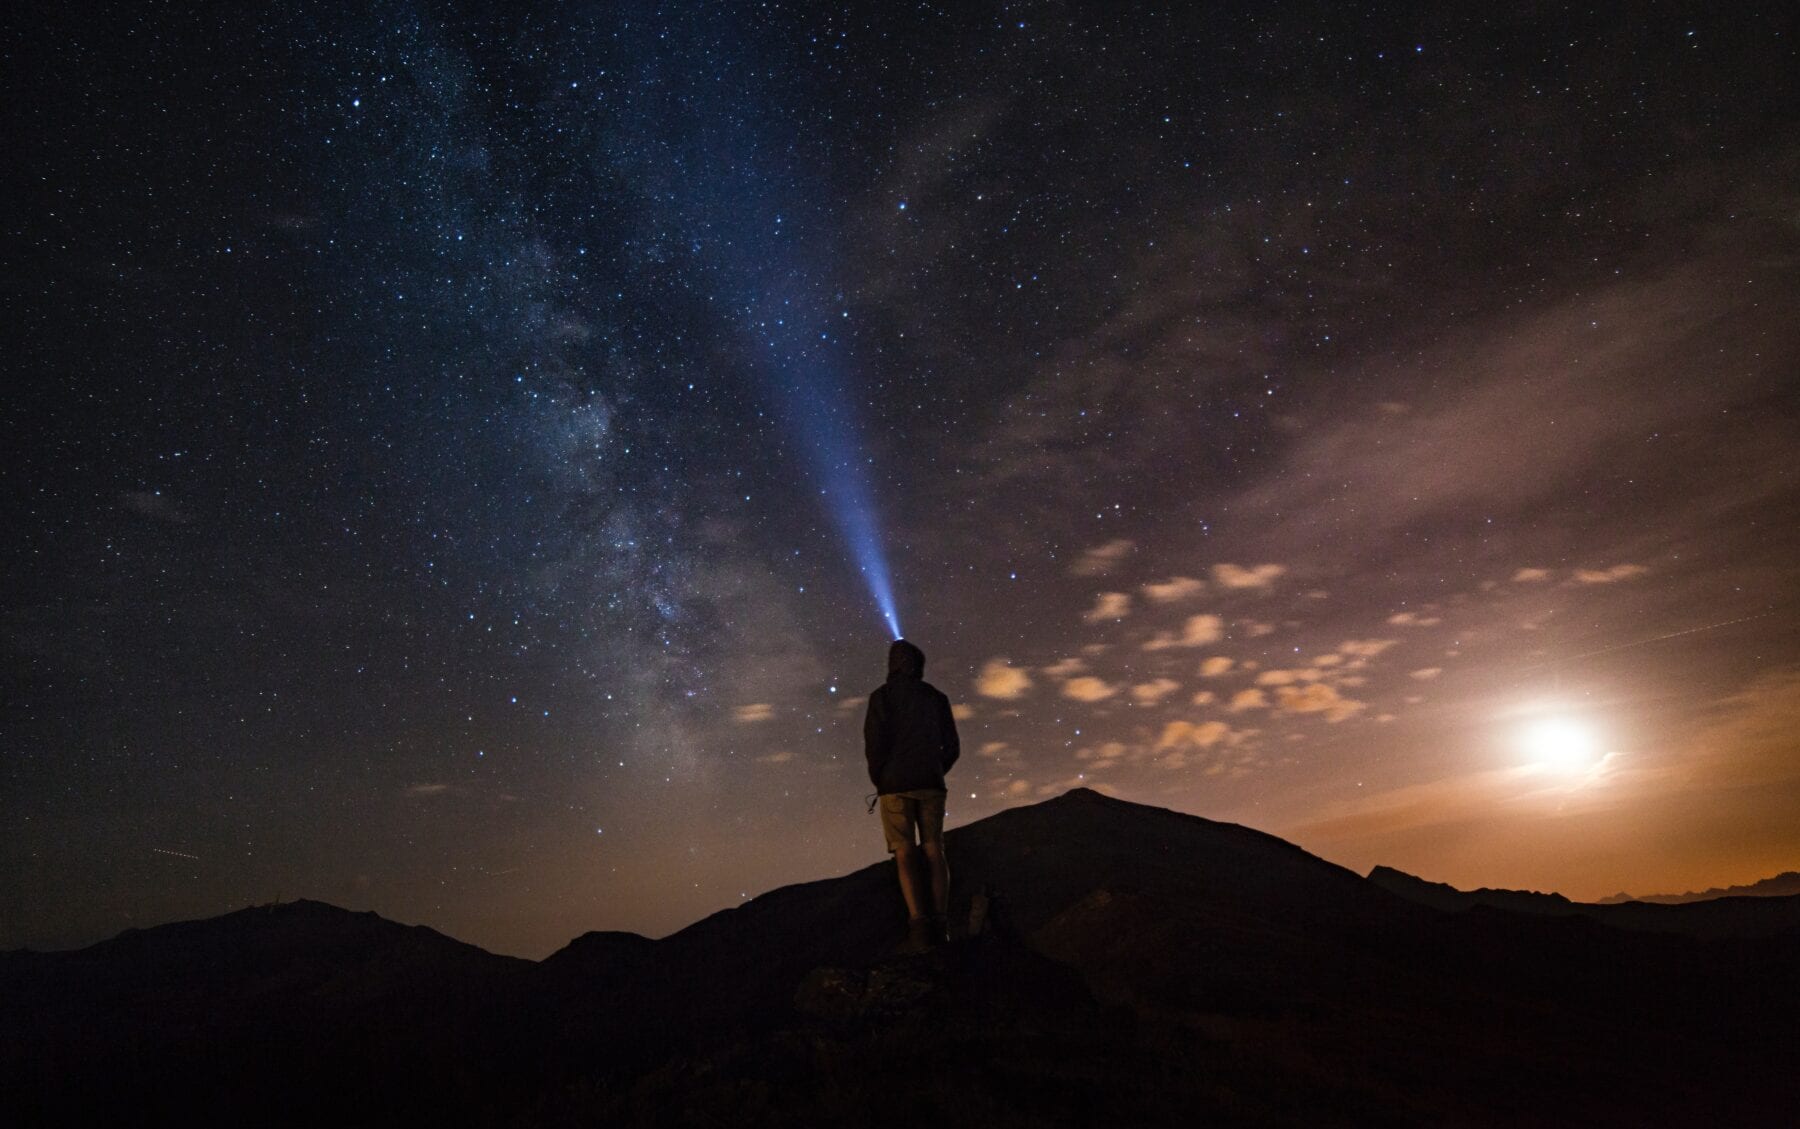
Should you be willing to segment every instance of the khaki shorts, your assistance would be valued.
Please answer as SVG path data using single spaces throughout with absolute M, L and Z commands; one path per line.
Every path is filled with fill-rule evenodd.
M 913 846 L 916 828 L 918 844 L 942 844 L 946 795 L 944 791 L 917 790 L 881 795 L 879 804 L 882 826 L 888 851 L 893 854 L 901 845 Z

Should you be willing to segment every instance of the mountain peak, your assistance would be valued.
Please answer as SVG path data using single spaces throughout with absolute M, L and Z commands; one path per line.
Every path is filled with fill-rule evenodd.
M 1086 786 L 1078 786 L 1068 790 L 1053 799 L 1061 799 L 1085 801 L 1116 802 L 1115 798 L 1106 795 L 1093 788 Z M 1130 801 L 1116 801 L 1122 803 L 1127 803 Z

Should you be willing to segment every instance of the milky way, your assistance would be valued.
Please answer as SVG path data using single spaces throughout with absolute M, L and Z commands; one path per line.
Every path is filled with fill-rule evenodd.
M 1753 882 L 1800 856 L 1800 632 L 1795 631 L 1800 134 L 1793 18 L 1695 9 L 1634 18 L 1404 9 L 1377 19 L 1321 4 L 1150 13 L 1048 6 L 381 6 L 362 12 L 49 12 L 7 20 L 7 95 L 6 712 L 0 720 L 0 946 L 83 944 L 123 928 L 303 895 L 426 923 L 497 950 L 540 955 L 590 927 L 663 932 L 766 889 L 878 860 L 860 755 L 861 700 L 883 674 L 889 597 L 959 712 L 968 756 L 952 778 L 952 826 L 1080 784 L 1274 832 L 1351 867 L 1386 862 L 1446 881 L 1603 895 Z

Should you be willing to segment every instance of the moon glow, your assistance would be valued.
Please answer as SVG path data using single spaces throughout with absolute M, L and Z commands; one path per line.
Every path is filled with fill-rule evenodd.
M 1597 765 L 1599 757 L 1599 740 L 1592 727 L 1574 719 L 1558 717 L 1539 720 L 1528 726 L 1522 734 L 1521 744 L 1529 766 L 1540 771 L 1575 777 L 1588 772 Z

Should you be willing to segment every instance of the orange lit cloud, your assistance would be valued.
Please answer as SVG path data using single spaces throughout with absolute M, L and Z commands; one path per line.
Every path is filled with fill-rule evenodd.
M 1224 622 L 1218 615 L 1200 614 L 1188 618 L 1179 637 L 1167 632 L 1160 632 L 1142 645 L 1145 651 L 1158 651 L 1167 649 L 1203 646 L 1217 641 L 1224 636 Z
M 1018 699 L 1030 689 L 1032 682 L 1025 669 L 1011 666 L 1006 658 L 1000 657 L 986 661 L 977 677 L 976 690 L 981 696 L 1005 700 Z
M 1240 712 L 1253 709 L 1264 709 L 1270 707 L 1264 690 L 1253 688 L 1242 690 L 1233 695 L 1228 707 L 1231 712 Z
M 1229 563 L 1222 563 L 1214 566 L 1212 570 L 1214 581 L 1223 588 L 1234 589 L 1261 589 L 1270 587 L 1276 579 L 1285 574 L 1286 568 L 1280 564 L 1268 563 L 1245 568 Z
M 1255 681 L 1259 686 L 1276 686 L 1287 685 L 1299 682 L 1317 681 L 1322 675 L 1322 671 L 1312 668 L 1302 669 L 1273 669 L 1264 671 L 1258 674 Z
M 1366 707 L 1366 703 L 1342 697 L 1336 688 L 1328 684 L 1315 682 L 1299 686 L 1282 686 L 1277 689 L 1277 705 L 1285 713 L 1322 713 L 1328 722 L 1336 723 L 1348 719 Z
M 1019 767 L 1023 759 L 1017 750 L 1005 741 L 988 741 L 981 744 L 976 750 L 977 756 L 992 761 L 999 768 L 1007 769 Z
M 1087 577 L 1107 575 L 1135 549 L 1135 542 L 1122 538 L 1110 541 L 1085 551 L 1070 568 L 1070 575 Z
M 1205 582 L 1195 578 L 1183 576 L 1175 576 L 1164 582 L 1144 584 L 1141 589 L 1147 598 L 1154 602 L 1163 603 L 1174 602 L 1197 595 L 1206 589 Z
M 1647 574 L 1649 570 L 1645 567 L 1637 564 L 1621 563 L 1608 568 L 1596 570 L 1578 569 L 1573 575 L 1574 580 L 1581 584 L 1606 584 L 1635 579 Z
M 1167 678 L 1159 678 L 1148 682 L 1132 686 L 1130 692 L 1132 698 L 1140 704 L 1154 705 L 1179 688 L 1179 683 Z
M 1130 747 L 1119 741 L 1110 741 L 1097 746 L 1078 749 L 1075 754 L 1076 759 L 1091 762 L 1090 769 L 1106 768 L 1125 759 L 1131 751 Z
M 1082 622 L 1089 624 L 1093 624 L 1109 620 L 1118 620 L 1129 614 L 1131 606 L 1131 598 L 1129 594 L 1118 592 L 1103 592 L 1098 594 L 1095 606 L 1082 616 Z
M 1434 616 L 1422 616 L 1416 613 L 1408 612 L 1401 612 L 1388 617 L 1386 622 L 1391 625 L 1401 626 L 1424 627 L 1436 626 L 1442 622 L 1440 617 Z
M 1079 701 L 1091 703 L 1100 701 L 1110 697 L 1117 693 L 1118 688 L 1098 678 L 1090 676 L 1082 676 L 1071 679 L 1062 686 L 1063 696 Z
M 1209 748 L 1231 738 L 1233 731 L 1225 723 L 1214 720 L 1198 723 L 1177 720 L 1165 725 L 1155 745 L 1156 750 L 1174 749 L 1188 747 Z

